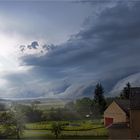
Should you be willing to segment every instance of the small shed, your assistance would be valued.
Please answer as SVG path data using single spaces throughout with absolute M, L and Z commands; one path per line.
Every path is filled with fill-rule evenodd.
M 129 100 L 116 100 L 112 102 L 105 111 L 104 114 L 104 125 L 107 127 L 115 123 L 121 123 L 128 122 L 129 118 L 128 120 L 129 116 L 129 110 L 130 104 Z

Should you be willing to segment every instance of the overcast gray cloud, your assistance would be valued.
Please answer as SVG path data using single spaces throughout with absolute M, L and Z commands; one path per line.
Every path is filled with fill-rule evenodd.
M 84 18 L 85 18 L 91 13 L 92 9 L 92 7 L 87 4 L 78 3 L 74 3 L 70 1 L 39 1 L 18 1 L 13 0 L 9 1 L 0 1 L 0 20 L 2 21 L 0 24 L 0 29 L 1 33 L 2 31 L 7 33 L 11 35 L 16 34 L 23 36 L 28 39 L 43 39 L 50 43 L 52 43 L 56 44 L 64 42 L 70 35 L 71 34 L 75 32 L 78 32 L 80 28 Z
M 128 81 L 134 85 L 140 86 L 140 81 L 138 80 L 140 77 L 140 54 L 140 25 L 140 20 L 139 16 L 140 12 L 140 2 L 137 1 L 128 3 L 127 1 L 123 2 L 117 1 L 118 2 L 109 1 L 104 5 L 99 3 L 96 5 L 100 5 L 92 15 L 85 19 L 84 23 L 80 31 L 72 35 L 71 36 L 68 41 L 58 45 L 43 45 L 36 41 L 34 41 L 27 45 L 23 45 L 19 47 L 23 54 L 20 58 L 20 65 L 29 69 L 23 72 L 17 72 L 9 74 L 3 76 L 9 83 L 9 87 L 14 94 L 11 94 L 11 97 L 53 97 L 68 97 L 72 98 L 84 96 L 90 96 L 93 94 L 94 88 L 97 82 L 101 82 L 106 90 L 106 95 L 111 94 L 112 95 L 117 94 Z M 31 54 L 26 51 L 36 50 L 40 49 L 42 53 L 41 54 L 39 50 L 39 54 L 35 53 Z M 10 95 L 7 93 L 7 97 Z
M 140 12 L 140 3 L 136 2 L 130 5 L 123 3 L 119 2 L 116 6 L 104 8 L 104 10 L 98 14 L 95 21 L 95 15 L 91 16 L 85 23 L 87 24 L 76 34 L 72 35 L 70 39 L 66 42 L 58 46 L 52 45 L 53 49 L 49 50 L 44 54 L 40 56 L 32 55 L 25 55 L 21 57 L 21 65 L 26 66 L 33 66 L 28 72 L 31 74 L 35 75 L 36 78 L 41 77 L 44 82 L 48 83 L 51 88 L 48 90 L 46 87 L 45 95 L 42 96 L 46 96 L 50 93 L 55 96 L 56 95 L 62 97 L 74 97 L 86 95 L 91 95 L 93 91 L 94 87 L 97 82 L 102 82 L 105 87 L 107 92 L 111 91 L 116 84 L 123 79 L 140 72 L 140 61 L 139 63 L 140 55 L 140 25 L 140 20 L 139 16 Z M 126 79 L 129 81 L 134 83 L 135 75 L 133 80 L 133 77 Z M 86 89 L 91 89 L 87 92 L 84 92 L 88 90 Z M 65 81 L 67 84 L 64 86 Z M 48 47 L 51 48 L 51 46 Z

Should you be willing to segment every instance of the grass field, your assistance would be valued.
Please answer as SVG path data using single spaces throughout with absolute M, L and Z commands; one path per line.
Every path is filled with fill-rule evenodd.
M 100 132 L 103 131 L 98 129 L 98 132 L 94 130 L 86 131 L 62 131 L 61 136 L 60 134 L 59 138 L 68 139 L 73 138 L 78 139 L 76 138 L 83 139 L 95 139 L 93 138 L 98 139 L 96 138 L 101 139 L 106 139 L 108 138 L 106 134 L 102 135 L 100 135 Z M 22 138 L 27 139 L 47 139 L 45 138 L 55 139 L 55 136 L 50 132 L 52 131 L 46 130 L 25 130 L 24 135 L 23 134 Z
M 103 127 L 103 124 L 100 122 L 95 122 L 88 120 L 85 120 L 81 121 L 59 121 L 60 123 L 65 125 L 64 128 L 64 130 L 72 131 L 73 130 L 80 130 L 78 131 L 83 130 L 91 130 L 91 129 Z M 47 130 L 51 129 L 51 126 L 53 122 L 56 122 L 54 121 L 49 121 L 47 122 L 31 123 L 26 124 L 26 129 L 35 130 L 41 130 L 45 129 Z
M 43 110 L 47 110 L 47 111 L 51 109 L 52 108 L 56 109 L 57 108 L 64 108 L 64 105 L 66 104 L 62 103 L 54 103 L 48 104 L 50 103 L 43 103 L 45 104 L 40 104 L 38 105 L 38 109 Z
M 103 139 L 107 139 L 107 132 L 106 128 L 104 128 L 103 124 L 99 121 L 92 121 L 88 120 L 84 121 L 86 120 L 82 121 L 61 121 L 61 124 L 66 124 L 68 125 L 64 126 L 63 130 L 60 135 L 59 138 L 64 139 L 74 139 L 72 138 L 79 139 L 98 139 L 96 138 Z M 32 123 L 26 124 L 26 130 L 24 131 L 24 135 L 21 137 L 27 139 L 33 138 L 32 139 L 38 138 L 43 139 L 48 138 L 53 139 L 56 137 L 52 134 L 51 129 L 51 125 L 53 122 L 54 121 L 50 121 L 48 122 Z

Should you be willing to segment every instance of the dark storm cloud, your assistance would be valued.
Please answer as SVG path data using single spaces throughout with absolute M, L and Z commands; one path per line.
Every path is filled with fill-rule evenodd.
M 37 41 L 33 41 L 30 45 L 27 46 L 27 48 L 32 49 L 37 49 L 37 48 L 39 45 Z
M 36 41 L 32 41 L 34 42 L 30 42 L 32 43 L 26 46 L 27 45 L 20 45 L 19 49 L 20 49 L 21 52 L 23 52 L 27 49 L 38 49 L 39 45 L 40 44 Z
M 82 93 L 85 94 L 86 88 L 94 86 L 96 82 L 102 82 L 105 86 L 108 91 L 112 89 L 115 84 L 119 81 L 133 74 L 140 72 L 140 44 L 140 7 L 140 2 L 135 2 L 130 5 L 123 3 L 119 3 L 115 6 L 106 8 L 101 12 L 97 15 L 96 19 L 91 16 L 86 23 L 85 27 L 78 33 L 70 38 L 66 43 L 53 47 L 52 51 L 49 51 L 45 54 L 41 56 L 32 55 L 28 55 L 21 58 L 22 62 L 22 65 L 33 66 L 32 72 L 40 76 L 46 75 L 50 79 L 52 78 L 57 80 L 60 78 L 67 79 L 71 83 L 69 88 L 66 88 L 62 95 L 75 95 L 69 92 L 75 93 L 76 90 L 78 95 Z M 77 90 L 78 89 L 84 89 L 82 90 Z

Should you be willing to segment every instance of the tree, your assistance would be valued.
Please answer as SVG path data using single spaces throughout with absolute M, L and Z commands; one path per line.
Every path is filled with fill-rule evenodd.
M 53 132 L 56 138 L 57 139 L 59 135 L 60 135 L 62 130 L 64 129 L 62 129 L 62 125 L 63 124 L 56 122 L 52 124 L 52 134 Z
M 35 105 L 37 104 L 32 103 L 34 104 L 31 104 L 31 106 L 28 105 L 16 104 L 12 107 L 14 111 L 15 110 L 17 111 L 15 112 L 20 112 L 21 113 L 26 117 L 26 121 L 31 122 L 35 122 L 44 121 L 43 112 L 42 110 L 38 109 L 39 108 Z
M 104 94 L 104 90 L 101 84 L 99 83 L 98 83 L 95 88 L 94 95 L 94 99 L 95 105 L 99 108 L 101 115 L 103 113 L 106 107 L 106 101 L 103 94 Z
M 93 101 L 91 105 L 92 118 L 93 117 L 95 119 L 101 117 L 100 107 L 99 104 L 95 103 L 95 101 Z
M 19 138 L 20 140 L 20 136 L 23 134 L 23 130 L 25 129 L 25 117 L 23 113 L 19 112 L 14 112 L 13 117 L 14 115 L 14 119 L 13 124 L 15 128 L 15 134 L 18 140 Z
M 71 110 L 75 110 L 75 105 L 73 101 L 71 101 L 65 104 L 65 109 Z
M 1 103 L 0 104 L 0 111 L 6 111 L 7 110 L 6 105 L 7 104 Z
M 0 115 L 0 123 L 1 127 L 0 132 L 0 138 L 9 138 L 7 137 L 11 136 L 15 134 L 15 132 L 13 128 L 13 117 L 11 113 L 7 112 L 2 112 Z
M 91 109 L 90 111 L 91 107 L 90 109 L 92 102 L 93 101 L 89 98 L 87 97 L 83 97 L 85 98 L 79 99 L 77 100 L 75 104 L 75 107 L 77 111 L 78 112 L 83 115 L 86 116 L 84 115 L 90 114 Z
M 121 95 L 120 93 L 120 98 L 123 99 L 129 99 L 131 86 L 129 82 L 128 82 L 124 88 L 123 89 Z
M 7 111 L 9 112 L 4 112 L 0 114 L 0 123 L 1 127 L 0 132 L 0 138 L 6 138 L 11 136 L 15 136 L 19 139 L 21 134 L 22 134 L 24 129 L 23 116 L 22 116 L 18 113 L 16 113 L 12 111 Z

